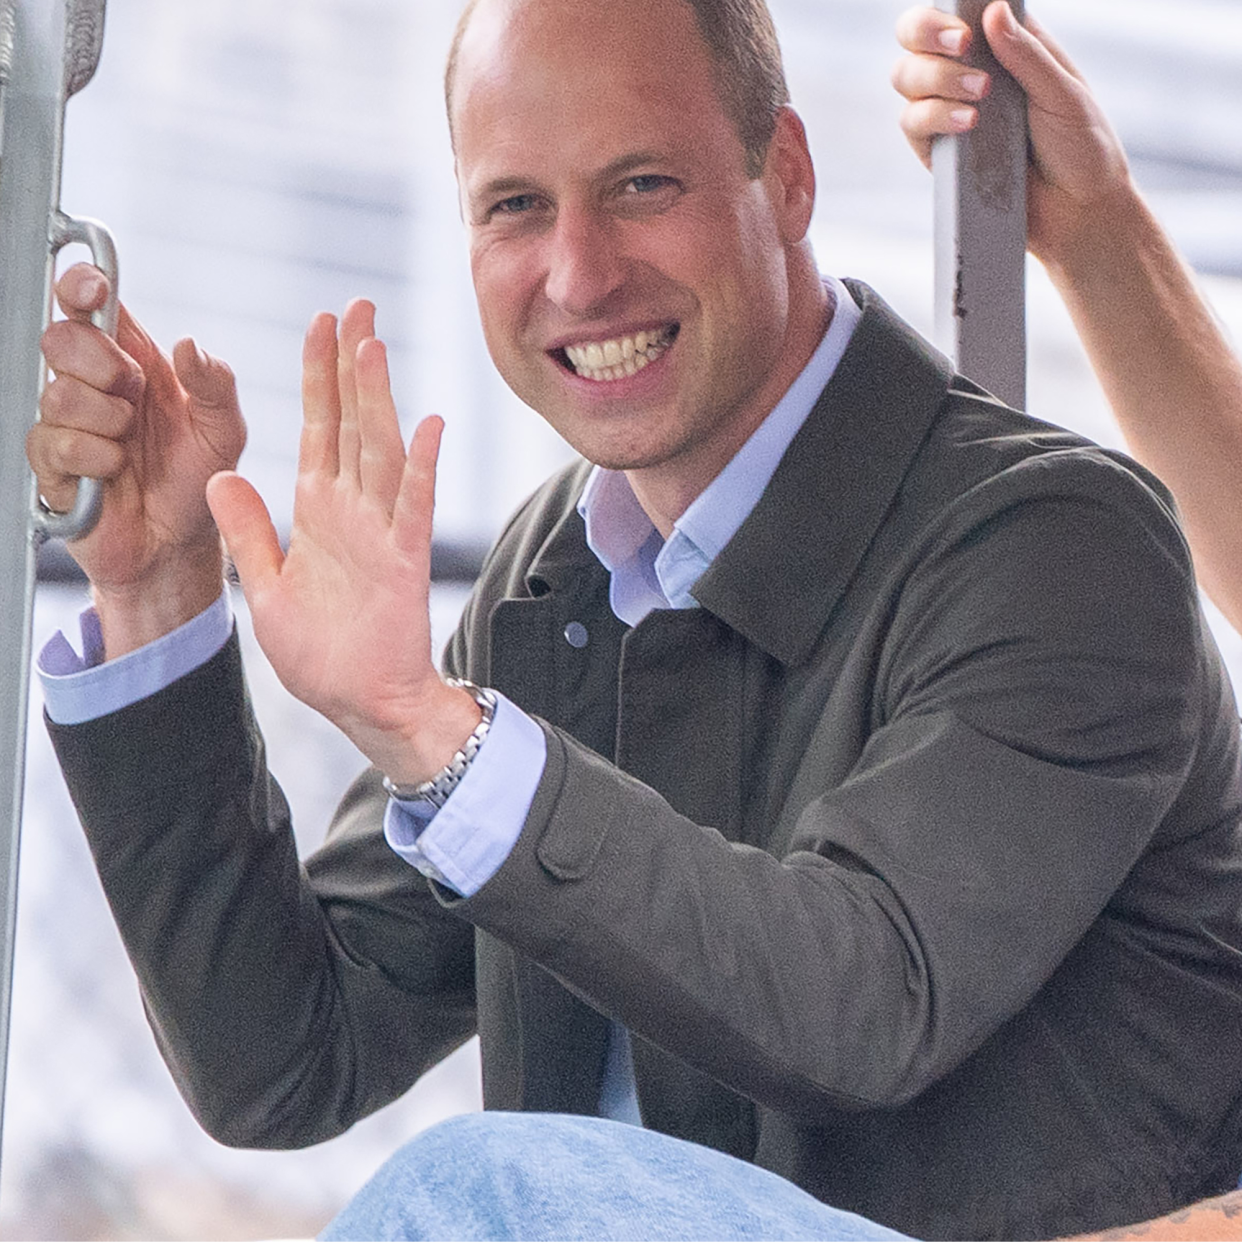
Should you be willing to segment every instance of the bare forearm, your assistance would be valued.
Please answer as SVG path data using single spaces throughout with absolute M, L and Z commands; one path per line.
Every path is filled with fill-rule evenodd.
M 1181 510 L 1201 581 L 1235 625 L 1242 625 L 1242 456 L 1242 366 L 1186 267 L 1136 191 L 1127 186 L 1093 209 L 1047 266 L 1070 311 L 1132 453 L 1170 485 Z
M 1242 1190 L 1236 1190 L 1224 1195 L 1196 1203 L 1157 1219 L 1105 1231 L 1097 1234 L 1081 1235 L 1081 1239 L 1114 1242 L 1142 1239 L 1146 1242 L 1209 1242 L 1213 1240 L 1242 1239 Z

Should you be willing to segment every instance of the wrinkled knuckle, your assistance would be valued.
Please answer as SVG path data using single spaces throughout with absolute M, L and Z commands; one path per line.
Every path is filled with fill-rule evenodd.
M 76 450 L 78 441 L 76 436 L 58 429 L 49 437 L 47 457 L 48 464 L 54 476 L 60 480 L 73 476 L 78 457 Z
M 122 446 L 109 440 L 103 444 L 99 455 L 100 461 L 99 468 L 93 470 L 94 477 L 109 479 L 115 478 L 124 468 L 126 457 L 125 451 Z
M 44 331 L 41 344 L 45 358 L 54 371 L 62 370 L 67 361 L 67 352 L 72 343 L 77 325 L 67 320 L 55 320 Z
M 142 401 L 146 387 L 146 376 L 138 364 L 131 359 L 126 358 L 124 363 L 119 369 L 115 380 L 109 391 L 124 401 L 136 406 Z
M 41 481 L 50 474 L 49 448 L 48 444 L 49 430 L 44 424 L 37 423 L 27 432 L 26 443 L 26 455 L 32 469 Z
M 918 10 L 912 7 L 904 10 L 897 17 L 894 26 L 895 33 L 899 43 L 909 50 L 917 26 Z
M 117 435 L 123 437 L 128 435 L 133 430 L 138 417 L 135 403 L 124 399 L 114 399 L 112 404 L 113 414 Z
M 46 385 L 40 399 L 40 418 L 43 423 L 53 425 L 64 423 L 68 401 L 68 384 L 63 378 L 55 378 Z
M 907 139 L 914 145 L 926 139 L 928 130 L 926 119 L 926 110 L 921 103 L 910 102 L 903 110 L 899 119 L 899 125 Z

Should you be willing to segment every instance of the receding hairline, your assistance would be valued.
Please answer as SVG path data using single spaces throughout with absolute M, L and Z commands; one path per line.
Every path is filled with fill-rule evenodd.
M 707 0 L 680 0 L 692 13 L 698 35 L 711 67 L 714 87 L 719 101 L 746 151 L 748 170 L 753 177 L 759 175 L 780 109 L 790 102 L 779 45 L 766 0 L 720 0 L 721 10 L 728 10 L 723 21 L 714 21 L 707 16 Z M 451 143 L 456 151 L 456 137 L 453 121 L 453 96 L 462 44 L 470 22 L 484 0 L 467 0 L 456 25 L 446 62 L 444 81 L 444 98 Z M 732 41 L 722 35 L 731 15 L 735 20 Z M 737 40 L 738 28 L 757 39 Z M 736 18 L 741 9 L 749 10 L 749 21 Z M 740 76 L 747 78 L 745 84 L 732 80 Z M 760 87 L 767 98 L 760 99 Z

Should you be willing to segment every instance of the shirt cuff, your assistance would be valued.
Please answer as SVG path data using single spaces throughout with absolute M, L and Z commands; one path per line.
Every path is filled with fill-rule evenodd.
M 224 589 L 214 604 L 178 628 L 114 660 L 105 660 L 99 618 L 93 607 L 78 615 L 82 650 L 80 655 L 61 631 L 56 632 L 41 650 L 36 666 L 49 719 L 58 724 L 73 725 L 100 718 L 154 694 L 206 662 L 224 646 L 233 628 L 233 616 L 228 589 Z
M 383 828 L 388 845 L 405 861 L 431 879 L 444 884 L 465 897 L 473 896 L 504 863 L 522 830 L 546 764 L 546 740 L 540 725 L 505 697 L 497 693 L 497 709 L 488 735 L 457 787 L 438 811 L 425 804 L 389 799 Z

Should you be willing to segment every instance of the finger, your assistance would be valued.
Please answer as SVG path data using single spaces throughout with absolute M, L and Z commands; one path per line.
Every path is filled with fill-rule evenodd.
M 339 474 L 360 484 L 360 441 L 355 371 L 358 347 L 363 340 L 375 335 L 375 307 L 366 299 L 354 299 L 347 306 L 341 320 L 338 349 L 338 370 L 340 394 Z
M 405 465 L 405 447 L 401 436 L 397 412 L 392 398 L 386 350 L 382 342 L 370 337 L 359 344 L 355 363 L 360 441 L 360 479 L 364 492 L 373 496 L 391 513 L 400 487 Z
M 114 440 L 85 431 L 55 426 L 37 422 L 29 430 L 26 443 L 27 456 L 37 481 L 38 492 L 54 510 L 64 512 L 72 507 L 79 479 L 85 477 L 106 480 L 114 479 L 123 472 L 127 459 L 125 448 Z
M 986 96 L 990 89 L 991 79 L 985 71 L 974 67 L 968 67 L 943 57 L 911 54 L 900 58 L 893 67 L 891 78 L 892 84 L 899 94 L 911 101 L 934 98 L 965 102 L 976 102 Z
M 416 429 L 407 455 L 393 516 L 392 535 L 398 550 L 408 557 L 424 556 L 429 564 L 437 460 L 444 423 L 437 415 L 422 420 Z
M 1040 43 L 1063 69 L 1081 82 L 1085 82 L 1084 77 L 1061 46 L 1032 14 L 1025 12 L 1022 24 L 1029 35 Z
M 1059 48 L 1055 54 L 1049 44 L 1017 22 L 1009 5 L 1002 0 L 994 0 L 983 13 L 983 28 L 994 55 L 1019 83 L 1034 107 L 1058 114 L 1080 107 L 1082 79 Z
M 911 103 L 904 109 L 900 119 L 901 128 L 914 151 L 924 165 L 930 168 L 932 143 L 935 137 L 969 132 L 977 123 L 978 113 L 976 108 L 951 101 L 929 99 Z
M 335 476 L 338 470 L 338 447 L 340 412 L 336 318 L 329 314 L 320 312 L 311 322 L 304 341 L 302 389 L 303 419 L 299 456 L 299 473 L 322 473 Z
M 909 52 L 943 54 L 959 57 L 969 45 L 971 34 L 968 24 L 957 17 L 927 6 L 920 6 L 905 10 L 897 19 L 896 32 L 899 43 Z
M 78 263 L 67 269 L 57 280 L 55 289 L 58 306 L 67 317 L 79 321 L 88 319 L 91 314 L 102 307 L 107 298 L 109 287 L 107 279 L 99 269 L 88 263 Z
M 176 343 L 173 350 L 173 363 L 175 374 L 196 407 L 202 411 L 219 411 L 232 413 L 237 407 L 236 381 L 232 370 L 224 361 L 202 351 L 191 338 L 184 338 Z
M 145 386 L 145 377 L 138 363 L 103 333 L 88 322 L 66 319 L 49 324 L 42 337 L 42 350 L 47 364 L 56 376 L 72 376 L 100 392 L 120 397 L 135 403 L 140 400 Z
M 134 407 L 128 400 L 101 392 L 75 377 L 66 375 L 54 378 L 45 388 L 40 401 L 40 421 L 50 426 L 86 431 L 109 439 L 122 439 L 132 430 L 135 418 Z
M 169 375 L 168 409 L 173 409 L 178 396 L 176 385 L 180 386 L 188 399 L 185 408 L 191 427 L 214 452 L 216 465 L 222 469 L 235 467 L 246 442 L 246 428 L 239 409 L 235 377 L 231 369 L 224 361 L 205 352 L 190 338 L 183 338 L 174 346 L 172 360 L 174 374 Z M 158 375 L 167 375 L 166 369 L 160 368 Z
M 121 349 L 139 365 L 150 382 L 160 375 L 170 371 L 170 364 L 159 346 L 122 303 L 119 307 L 118 324 L 116 340 Z
M 214 474 L 207 483 L 206 500 L 229 553 L 246 597 L 253 611 L 279 578 L 284 556 L 266 506 L 252 485 L 230 470 Z

